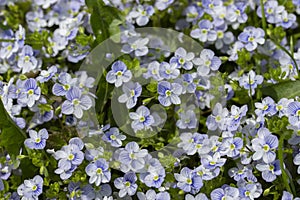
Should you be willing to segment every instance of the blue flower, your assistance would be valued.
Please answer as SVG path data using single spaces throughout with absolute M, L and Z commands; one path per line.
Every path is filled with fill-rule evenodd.
M 283 11 L 280 16 L 281 18 L 280 22 L 278 24 L 284 28 L 287 29 L 291 27 L 293 27 L 291 26 L 295 23 L 296 19 L 296 16 L 294 14 L 290 14 L 286 11 Z
M 119 157 L 119 161 L 123 164 L 120 166 L 127 170 L 128 172 L 129 170 L 136 171 L 141 169 L 144 167 L 145 163 L 144 157 L 148 154 L 148 151 L 145 149 L 141 150 L 139 149 L 139 145 L 135 142 L 130 142 L 126 144 L 125 148 L 120 149 Z
M 249 183 L 251 184 L 247 184 L 244 186 L 239 188 L 239 192 L 241 197 L 242 197 L 243 200 L 250 200 L 255 199 L 259 197 L 261 195 L 262 191 L 260 191 L 261 189 L 256 185 L 258 184 L 253 184 Z
M 240 122 L 243 117 L 247 115 L 246 114 L 248 110 L 248 109 L 247 105 L 245 105 L 240 108 L 234 105 L 231 108 L 230 116 L 230 120 L 228 128 L 229 131 L 236 131 L 240 125 Z
M 152 61 L 151 64 L 150 62 L 147 68 L 147 73 L 145 73 L 143 74 L 144 78 L 148 79 L 151 78 L 155 79 L 156 81 L 160 81 L 164 79 L 161 77 L 159 72 L 160 68 L 160 63 L 156 61 Z
M 249 51 L 252 51 L 256 49 L 259 43 L 261 45 L 265 43 L 265 39 L 264 38 L 265 34 L 263 29 L 259 28 L 251 27 L 253 26 L 249 26 L 245 28 L 244 28 L 243 32 L 238 36 L 238 40 L 242 42 L 243 43 L 245 48 Z
M 287 113 L 289 121 L 290 124 L 295 126 L 299 126 L 300 122 L 300 102 L 296 101 L 289 103 L 287 109 Z
M 210 142 L 207 135 L 206 134 L 194 133 L 193 134 L 188 132 L 184 133 L 183 132 L 180 136 L 181 141 L 182 142 L 178 143 L 178 147 L 183 148 L 183 149 L 187 154 L 188 155 L 193 155 L 197 152 L 201 155 L 209 153 L 211 146 L 210 147 Z
M 280 5 L 278 5 L 278 1 L 272 0 L 265 2 L 264 6 L 264 10 L 265 16 L 267 20 L 268 23 L 272 23 L 274 24 L 278 22 L 279 20 L 280 15 L 284 10 L 284 6 Z M 262 17 L 262 8 L 260 5 L 257 10 L 257 14 L 261 19 Z
M 102 136 L 103 141 L 109 142 L 113 147 L 118 147 L 122 146 L 122 140 L 125 140 L 126 138 L 126 136 L 121 134 L 120 133 L 118 128 L 113 127 Z
M 57 68 L 55 65 L 51 67 L 47 70 L 43 70 L 41 71 L 39 76 L 35 79 L 41 83 L 43 83 L 49 81 L 57 72 Z
M 277 111 L 276 109 L 276 105 L 274 101 L 271 97 L 265 97 L 262 101 L 261 103 L 257 102 L 256 101 L 255 106 L 257 109 L 256 108 L 255 113 L 260 121 L 264 121 L 264 116 L 271 116 L 275 115 Z
M 27 73 L 31 71 L 36 69 L 38 66 L 38 60 L 34 57 L 34 53 L 32 48 L 31 46 L 25 45 L 22 50 L 19 56 L 18 62 L 17 64 L 20 69 L 22 69 L 22 73 Z
M 243 141 L 240 137 L 236 137 L 234 138 L 226 138 L 222 144 L 222 151 L 221 149 L 222 154 L 227 155 L 229 157 L 237 157 L 240 153 L 241 148 L 242 150 L 243 145 Z
M 229 113 L 227 109 L 228 108 L 223 108 L 223 106 L 219 103 L 217 103 L 213 109 L 212 114 L 208 116 L 207 120 L 206 121 L 206 125 L 208 129 L 209 130 L 213 130 L 213 131 L 217 129 L 225 130 L 227 129 L 228 121 L 228 117 Z
M 4 186 L 2 179 L 0 179 L 0 191 L 3 191 L 5 189 Z
M 241 23 L 245 23 L 247 21 L 248 17 L 245 11 L 248 5 L 246 2 L 238 2 L 233 4 L 232 4 L 227 7 L 226 19 L 232 23 L 235 22 Z
M 221 158 L 221 156 L 219 152 L 217 152 L 212 155 L 213 156 L 206 154 L 208 155 L 203 155 L 201 158 L 201 162 L 205 168 L 210 169 L 215 169 L 216 167 L 220 167 L 224 165 L 226 161 L 226 158 Z
M 170 63 L 176 63 L 177 68 L 182 68 L 187 70 L 191 70 L 193 68 L 193 64 L 192 61 L 194 57 L 194 53 L 190 52 L 191 53 L 187 53 L 185 49 L 181 47 L 175 51 L 175 56 L 170 59 Z
M 176 173 L 174 175 L 175 179 L 179 182 L 177 182 L 177 187 L 181 189 L 186 192 L 191 192 L 193 193 L 198 192 L 203 185 L 203 183 L 201 177 L 197 175 L 194 171 L 186 167 L 184 167 L 180 172 L 180 174 Z
M 181 103 L 179 96 L 182 92 L 182 86 L 177 83 L 171 83 L 164 81 L 158 83 L 158 87 L 157 88 L 159 96 L 158 99 L 161 105 L 162 104 L 164 106 L 169 106 L 172 104 L 173 104 L 177 105 Z
M 212 191 L 210 195 L 211 197 L 211 199 L 216 200 L 230 199 L 231 200 L 239 199 L 239 190 L 236 188 L 228 186 L 225 186 L 221 188 L 218 188 Z
M 196 80 L 196 73 L 190 74 L 186 73 L 188 74 L 183 74 L 180 76 L 182 77 L 177 79 L 174 81 L 182 86 L 182 94 L 189 93 L 194 93 L 196 90 L 196 85 L 194 81 L 194 77 Z
M 200 58 L 195 58 L 193 61 L 194 64 L 198 66 L 197 71 L 199 75 L 203 76 L 208 75 L 211 70 L 214 71 L 218 70 L 221 64 L 221 59 L 215 56 L 214 57 L 214 53 L 212 50 L 208 49 L 203 49 L 200 55 Z
M 137 195 L 138 199 L 141 200 L 171 200 L 170 195 L 169 193 L 165 191 L 166 192 L 161 192 L 157 193 L 153 190 L 151 189 L 147 191 L 146 194 L 142 193 L 143 192 L 138 192 Z
M 129 82 L 132 77 L 132 74 L 130 70 L 127 70 L 127 66 L 121 61 L 116 61 L 112 66 L 112 70 L 107 73 L 106 78 L 107 82 L 112 83 L 114 83 L 116 87 L 122 86 L 123 82 Z
M 135 82 L 137 83 L 131 82 L 127 82 L 129 83 L 125 83 L 122 87 L 122 89 L 124 93 L 120 97 L 119 95 L 118 101 L 121 103 L 126 103 L 126 107 L 129 109 L 133 108 L 136 105 L 138 97 L 141 95 L 142 91 L 142 87 L 139 83 Z
M 64 146 L 59 150 L 54 153 L 54 159 L 59 160 L 58 165 L 58 169 L 55 170 L 55 173 L 60 174 L 60 176 L 63 180 L 67 179 L 71 176 L 73 171 L 81 164 L 84 159 L 84 154 L 81 150 L 83 149 L 84 145 L 81 139 L 76 137 L 70 140 L 68 145 Z
M 89 177 L 90 175 L 89 182 L 91 184 L 95 183 L 96 186 L 98 186 L 102 183 L 107 183 L 110 181 L 111 177 L 111 173 L 109 170 L 109 166 L 105 159 L 100 158 L 94 162 L 90 163 L 85 169 L 86 172 Z
M 138 187 L 136 183 L 135 182 L 137 181 L 137 177 L 136 177 L 135 173 L 131 172 L 129 172 L 125 174 L 124 177 L 120 177 L 115 179 L 114 182 L 115 187 L 118 189 L 120 189 L 119 193 L 118 193 L 120 198 L 124 197 L 128 194 L 129 196 L 133 196 L 136 192 Z
M 134 130 L 136 133 L 136 131 L 146 129 L 144 130 L 151 129 L 151 125 L 155 123 L 154 118 L 150 113 L 149 109 L 145 106 L 141 106 L 135 111 L 137 112 L 131 112 L 129 113 L 129 117 L 133 120 L 131 124 L 131 126 Z
M 159 167 L 154 169 L 150 167 L 149 166 L 148 173 L 149 171 L 148 175 L 145 176 L 144 180 L 145 184 L 149 187 L 153 187 L 157 188 L 161 187 L 162 184 L 164 180 L 166 175 L 165 173 L 165 169 L 161 166 Z
M 23 198 L 21 199 L 31 199 L 36 200 L 40 199 L 37 197 L 40 196 L 42 194 L 43 188 L 43 178 L 40 176 L 38 175 L 33 178 L 34 179 L 25 180 L 24 183 L 19 186 L 17 190 L 18 194 Z
M 300 153 L 296 154 L 296 155 L 293 159 L 293 163 L 296 165 L 298 165 L 297 172 L 299 175 L 300 173 L 300 165 L 299 167 L 300 163 Z
M 247 74 L 249 75 L 245 74 L 239 79 L 239 82 L 240 86 L 244 87 L 245 89 L 249 90 L 249 94 L 254 95 L 255 91 L 255 87 L 256 89 L 258 85 L 262 84 L 263 80 L 263 76 L 259 75 L 256 75 L 254 71 L 252 70 Z M 251 92 L 250 90 L 251 88 Z
M 48 138 L 48 131 L 46 129 L 42 129 L 38 132 L 37 132 L 33 130 L 29 130 L 29 132 L 30 138 L 26 139 L 24 142 L 24 143 L 28 148 L 33 149 L 44 149 L 46 145 L 46 141 Z
M 19 104 L 23 106 L 25 106 L 32 107 L 35 103 L 40 97 L 41 95 L 41 91 L 40 87 L 38 87 L 36 80 L 32 78 L 25 80 L 22 90 L 21 88 L 21 93 L 19 94 L 18 103 Z
M 90 97 L 86 95 L 81 95 L 81 91 L 80 89 L 76 87 L 72 87 L 67 93 L 66 96 L 67 100 L 63 102 L 62 107 L 62 113 L 68 115 L 73 114 L 76 116 L 74 117 L 81 118 L 83 115 L 83 110 L 87 110 L 91 108 L 92 104 L 92 101 Z
M 173 0 L 156 0 L 155 7 L 159 10 L 164 10 L 175 1 Z
M 275 160 L 274 162 L 268 164 L 262 163 L 264 164 L 257 164 L 256 167 L 258 170 L 262 172 L 262 178 L 267 182 L 272 182 L 277 178 L 275 177 L 281 175 L 280 161 L 279 160 Z
M 200 193 L 195 196 L 195 197 L 190 194 L 188 194 L 185 196 L 185 200 L 209 200 L 205 194 L 201 193 Z
M 170 64 L 166 62 L 162 62 L 160 65 L 159 71 L 160 75 L 160 77 L 161 77 L 165 79 L 173 79 L 177 78 L 180 74 L 180 70 L 178 68 L 176 63 L 172 63 Z
M 56 83 L 54 84 L 52 89 L 52 93 L 57 96 L 63 96 L 67 94 L 67 93 L 71 88 L 73 86 L 76 84 L 77 80 L 76 78 L 72 78 L 71 75 L 65 72 L 59 73 L 58 80 L 60 83 Z
M 122 48 L 122 52 L 126 53 L 127 54 L 131 54 L 129 53 L 134 52 L 134 54 L 136 57 L 143 56 L 147 55 L 149 50 L 148 49 L 147 45 L 149 41 L 149 39 L 147 38 L 132 37 L 127 40 L 128 44 L 125 44 Z
M 90 199 L 94 199 L 95 198 L 95 194 L 94 189 L 91 185 L 88 184 L 83 187 L 82 188 L 80 182 L 74 183 L 75 182 L 70 182 L 68 185 L 68 191 L 70 192 L 69 199 L 72 200 Z
M 202 42 L 211 41 L 215 41 L 217 38 L 217 34 L 215 30 L 213 30 L 213 25 L 211 21 L 204 19 L 205 20 L 201 20 L 198 24 L 199 28 L 192 30 L 190 34 L 191 36 L 192 37 L 198 39 Z
M 274 161 L 276 157 L 275 149 L 276 150 L 278 146 L 278 140 L 277 136 L 271 134 L 266 128 L 262 128 L 257 132 L 258 137 L 253 139 L 251 142 L 252 143 L 252 147 L 255 152 L 252 157 L 253 157 L 253 160 L 258 160 L 262 158 L 265 163 L 270 163 Z
M 149 17 L 153 15 L 154 14 L 154 10 L 153 6 L 147 5 L 139 5 L 135 7 L 135 10 L 131 11 L 128 16 L 130 18 L 134 18 L 139 26 L 143 26 L 147 24 L 149 21 Z
M 197 119 L 196 115 L 193 110 L 186 110 L 188 111 L 183 111 L 179 113 L 180 119 L 176 122 L 176 126 L 181 129 L 192 129 L 196 128 L 197 124 Z

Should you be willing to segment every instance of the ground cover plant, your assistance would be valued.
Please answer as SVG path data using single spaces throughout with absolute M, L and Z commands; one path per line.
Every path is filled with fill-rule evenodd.
M 111 200 L 115 199 L 168 200 L 280 199 L 285 200 L 300 199 L 300 98 L 299 68 L 300 64 L 300 0 L 205 0 L 201 1 L 177 0 L 0 0 L 0 135 L 0 199 L 28 200 L 41 199 L 83 199 Z

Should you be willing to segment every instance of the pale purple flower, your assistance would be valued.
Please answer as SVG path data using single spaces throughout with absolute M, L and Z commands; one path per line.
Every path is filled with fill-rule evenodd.
M 273 182 L 276 178 L 277 176 L 281 175 L 280 161 L 279 160 L 275 160 L 274 162 L 268 164 L 262 163 L 264 164 L 257 164 L 256 167 L 258 170 L 262 172 L 262 178 L 267 182 Z
M 126 53 L 127 54 L 131 54 L 129 53 L 134 52 L 134 54 L 136 57 L 143 56 L 147 55 L 148 51 L 149 51 L 147 46 L 146 45 L 148 44 L 149 40 L 148 38 L 144 38 L 132 37 L 127 40 L 128 44 L 125 44 L 122 48 L 122 52 Z
M 37 132 L 33 130 L 29 130 L 29 132 L 30 138 L 26 139 L 24 142 L 24 143 L 28 148 L 33 149 L 44 149 L 46 145 L 46 141 L 48 138 L 48 131 L 46 129 L 42 129 L 38 132 Z
M 245 88 L 245 89 L 249 90 L 249 94 L 254 95 L 255 93 L 255 89 L 256 89 L 258 85 L 262 84 L 263 80 L 263 76 L 259 75 L 256 75 L 254 71 L 252 69 L 248 74 L 244 74 L 239 80 L 240 87 L 241 86 Z
M 201 20 L 198 24 L 199 28 L 192 30 L 190 34 L 191 36 L 192 37 L 198 39 L 202 42 L 210 41 L 215 41 L 217 39 L 217 35 L 215 30 L 213 30 L 213 25 L 211 21 L 204 19 L 205 20 Z
M 120 177 L 114 180 L 114 184 L 117 189 L 120 189 L 119 193 L 118 193 L 120 198 L 122 198 L 126 196 L 128 194 L 129 196 L 133 196 L 136 192 L 138 187 L 136 183 L 137 179 L 136 174 L 132 172 L 129 172 L 125 174 L 124 177 Z
M 36 80 L 32 78 L 30 78 L 23 82 L 24 84 L 20 94 L 17 100 L 19 105 L 25 106 L 32 107 L 35 103 L 40 97 L 41 95 L 41 91 L 40 87 L 38 87 Z
M 113 147 L 118 147 L 122 146 L 122 141 L 126 139 L 126 136 L 121 134 L 120 133 L 118 128 L 112 127 L 109 131 L 105 132 L 103 136 L 102 137 L 103 141 L 109 142 Z
M 109 170 L 109 166 L 105 159 L 101 158 L 89 164 L 85 169 L 86 172 L 89 177 L 89 183 L 91 184 L 95 183 L 96 186 L 98 186 L 102 183 L 107 183 L 110 181 L 111 177 L 111 173 Z
M 40 176 L 38 175 L 33 178 L 34 179 L 25 180 L 24 183 L 19 186 L 17 190 L 18 194 L 19 195 L 25 200 L 27 199 L 38 200 L 40 195 L 42 194 L 43 188 L 43 178 Z
M 300 122 L 300 102 L 296 101 L 289 103 L 287 109 L 287 113 L 286 111 L 289 121 L 290 124 L 295 126 L 299 126 Z
M 186 192 L 190 192 L 194 193 L 199 191 L 199 190 L 203 185 L 203 183 L 201 177 L 196 173 L 192 170 L 186 167 L 184 167 L 180 172 L 180 174 L 176 173 L 175 172 L 174 176 L 177 181 L 177 187 L 181 189 Z
M 253 160 L 258 160 L 262 158 L 265 163 L 270 163 L 274 161 L 276 157 L 276 155 L 275 150 L 276 150 L 278 146 L 278 141 L 279 143 L 277 136 L 271 134 L 266 128 L 262 128 L 257 132 L 258 137 L 253 139 L 251 142 L 252 143 L 252 147 L 255 152 L 252 157 L 253 157 Z
M 198 66 L 197 70 L 198 74 L 203 76 L 208 75 L 210 71 L 214 71 L 218 70 L 221 64 L 221 62 L 220 58 L 218 58 L 212 50 L 208 49 L 204 49 L 201 51 L 200 58 L 195 58 L 193 61 L 193 63 L 197 66 Z
M 27 73 L 31 71 L 36 69 L 38 66 L 38 60 L 35 58 L 33 50 L 31 46 L 25 45 L 22 50 L 20 54 L 19 55 L 18 63 L 17 64 L 20 69 L 22 69 L 22 73 Z
M 265 34 L 264 30 L 260 28 L 256 28 L 251 26 L 249 26 L 243 29 L 245 30 L 238 36 L 238 40 L 242 42 L 243 43 L 246 50 L 251 51 L 255 50 L 259 44 L 261 45 L 265 43 L 265 39 L 264 38 Z
M 126 107 L 129 109 L 133 108 L 136 104 L 139 96 L 141 95 L 142 91 L 142 87 L 137 81 L 136 83 L 132 82 L 128 82 L 128 83 L 123 84 L 122 89 L 124 93 L 120 96 L 119 95 L 118 101 L 121 103 L 126 103 Z
M 118 87 L 122 85 L 123 83 L 128 82 L 129 82 L 132 77 L 132 74 L 130 70 L 127 70 L 127 66 L 121 61 L 116 61 L 112 66 L 112 70 L 107 73 L 106 78 L 107 82 L 112 83 L 114 83 L 116 87 Z
M 205 155 L 202 157 L 201 158 L 201 162 L 205 168 L 210 169 L 215 169 L 216 167 L 220 167 L 224 165 L 226 161 L 226 158 L 221 158 L 221 156 L 219 152 L 214 153 L 211 157 L 211 155 Z
M 72 87 L 67 93 L 66 96 L 67 100 L 62 104 L 62 113 L 68 115 L 73 114 L 78 118 L 82 118 L 83 114 L 83 110 L 87 110 L 91 108 L 92 104 L 92 101 L 90 97 L 86 95 L 82 95 L 82 94 L 80 89 L 76 87 Z
M 59 74 L 58 79 L 59 83 L 55 83 L 53 86 L 52 91 L 53 94 L 57 96 L 65 96 L 70 89 L 76 84 L 77 80 L 76 78 L 72 78 L 70 74 L 65 72 L 63 72 Z
M 125 148 L 121 149 L 119 155 L 119 160 L 126 169 L 127 166 L 127 171 L 131 170 L 136 171 L 141 169 L 144 167 L 145 163 L 144 157 L 148 154 L 148 151 L 145 149 L 141 150 L 139 149 L 139 145 L 135 142 L 130 142 L 126 144 Z
M 41 71 L 39 76 L 36 78 L 38 82 L 39 81 L 41 83 L 47 82 L 48 81 L 55 75 L 57 71 L 57 67 L 54 65 L 55 66 L 51 66 L 48 70 L 43 70 Z
M 149 17 L 151 17 L 154 13 L 154 8 L 152 6 L 148 5 L 142 5 L 140 4 L 132 11 L 128 14 L 129 19 L 130 18 L 134 18 L 137 24 L 137 25 L 142 26 L 146 25 L 149 21 Z
M 151 129 L 151 125 L 155 122 L 154 119 L 154 117 L 150 114 L 150 110 L 145 106 L 141 106 L 135 111 L 137 112 L 131 112 L 129 113 L 129 117 L 133 120 L 131 124 L 131 126 L 134 130 L 136 133 L 136 131 L 146 129 L 144 130 Z
M 224 200 L 222 199 L 234 200 L 239 199 L 239 190 L 236 188 L 225 185 L 221 188 L 214 189 L 211 193 L 210 195 L 212 200 Z
M 187 52 L 184 48 L 180 47 L 175 52 L 175 56 L 170 59 L 170 63 L 176 63 L 177 67 L 178 68 L 182 68 L 187 70 L 191 70 L 193 68 L 193 64 L 192 61 L 195 55 L 191 52 L 187 53 Z
M 162 104 L 164 106 L 171 106 L 169 105 L 174 104 L 176 105 L 181 103 L 179 96 L 182 92 L 182 87 L 180 84 L 176 83 L 171 83 L 164 81 L 158 83 L 158 87 L 157 88 L 159 96 L 158 99 L 161 105 Z
M 172 63 L 170 64 L 166 62 L 162 62 L 160 65 L 159 71 L 160 77 L 164 78 L 165 79 L 173 79 L 177 78 L 180 74 L 180 70 L 179 70 L 177 65 L 176 63 Z

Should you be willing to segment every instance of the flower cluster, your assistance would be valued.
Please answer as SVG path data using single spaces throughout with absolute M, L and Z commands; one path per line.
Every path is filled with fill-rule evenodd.
M 299 77 L 300 55 L 299 24 L 297 18 L 300 14 L 300 0 L 281 1 L 273 0 L 231 1 L 213 0 L 193 1 L 155 0 L 151 1 L 85 0 L 0 0 L 0 9 L 0 84 L 0 199 L 52 199 L 103 199 L 107 200 L 120 199 L 159 200 L 183 199 L 187 200 L 262 199 L 299 199 L 300 169 L 300 108 Z

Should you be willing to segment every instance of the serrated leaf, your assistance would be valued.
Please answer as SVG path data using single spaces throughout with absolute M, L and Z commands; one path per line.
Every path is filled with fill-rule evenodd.
M 265 87 L 263 88 L 262 89 L 263 96 L 268 96 L 272 97 L 275 101 L 279 101 L 282 98 L 295 98 L 296 96 L 300 96 L 300 81 L 298 80 L 296 81 L 289 81 L 283 82 Z
M 20 149 L 23 145 L 24 141 L 27 137 L 25 133 L 18 127 L 10 117 L 7 112 L 1 100 L 0 101 L 0 114 L 1 112 L 0 119 L 0 127 L 1 131 L 0 136 L 0 146 L 4 147 L 7 152 L 11 155 L 13 155 L 17 156 L 19 153 Z

